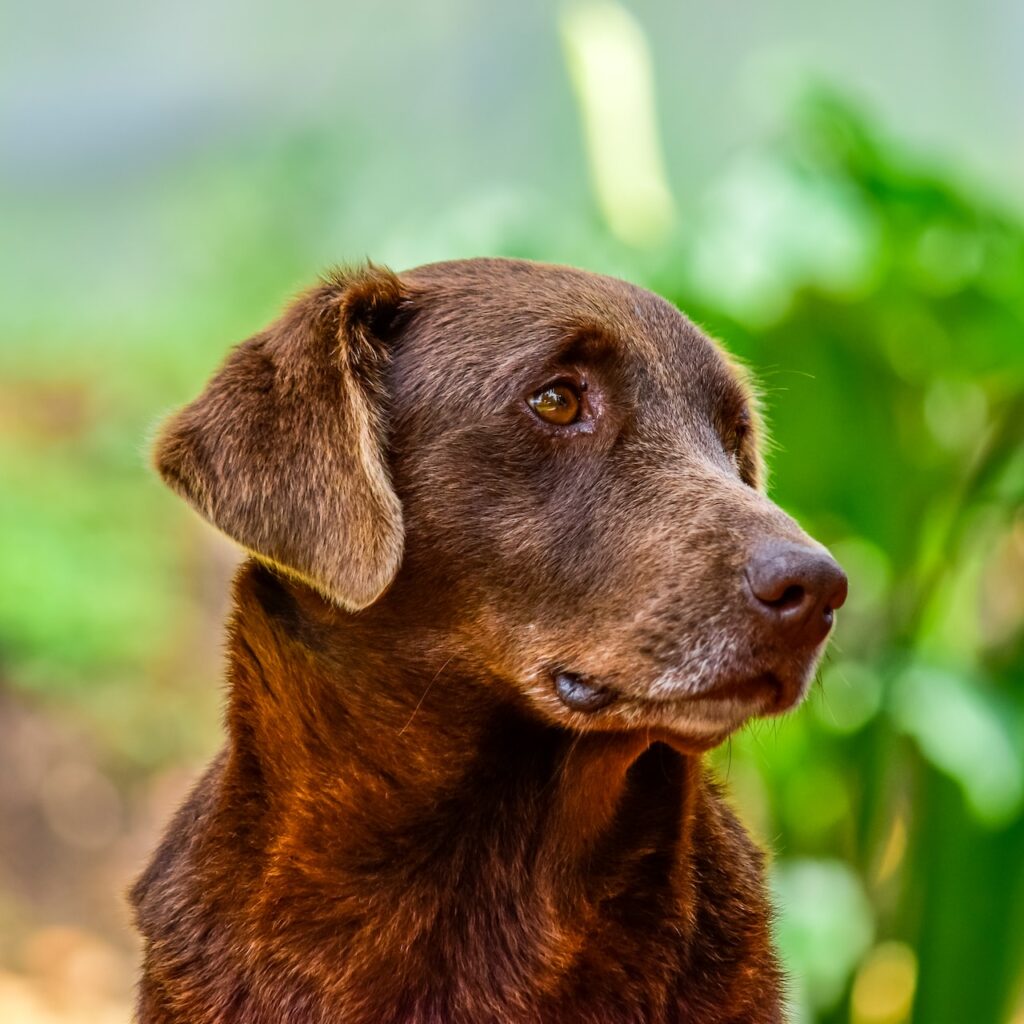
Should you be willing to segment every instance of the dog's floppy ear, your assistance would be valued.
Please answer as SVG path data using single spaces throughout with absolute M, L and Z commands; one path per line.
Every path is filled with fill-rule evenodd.
M 272 327 L 236 347 L 202 394 L 164 424 L 155 444 L 154 462 L 163 479 L 213 525 L 258 557 L 299 578 L 345 609 L 358 610 L 372 603 L 391 583 L 401 561 L 404 537 L 401 506 L 391 484 L 385 456 L 384 377 L 390 339 L 406 313 L 408 297 L 399 278 L 389 271 L 371 266 L 355 272 L 339 271 L 294 302 Z

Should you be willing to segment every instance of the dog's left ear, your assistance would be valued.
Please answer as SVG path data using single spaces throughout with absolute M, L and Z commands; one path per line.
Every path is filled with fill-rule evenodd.
M 294 302 L 276 324 L 237 347 L 200 396 L 166 422 L 155 443 L 154 462 L 163 479 L 213 525 L 260 558 L 309 584 L 341 607 L 352 611 L 367 607 L 389 586 L 399 568 L 404 540 L 401 506 L 391 484 L 386 458 L 384 375 L 391 341 L 408 310 L 409 298 L 397 275 L 373 266 L 352 273 L 338 272 Z

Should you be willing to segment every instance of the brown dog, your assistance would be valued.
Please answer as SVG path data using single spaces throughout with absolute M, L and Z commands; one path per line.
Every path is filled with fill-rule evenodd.
M 699 756 L 753 716 L 780 713 L 800 700 L 847 584 L 837 564 L 759 491 L 757 417 L 742 375 L 709 340 L 664 300 L 623 282 L 562 268 L 499 259 L 430 265 L 399 276 L 376 268 L 336 275 L 298 300 L 275 325 L 237 348 L 203 394 L 168 423 L 155 447 L 158 471 L 179 494 L 254 556 L 238 572 L 229 640 L 228 743 L 177 816 L 132 896 L 146 948 L 138 1018 L 146 1024 L 474 1024 L 781 1021 L 780 983 L 758 853 L 703 772 Z

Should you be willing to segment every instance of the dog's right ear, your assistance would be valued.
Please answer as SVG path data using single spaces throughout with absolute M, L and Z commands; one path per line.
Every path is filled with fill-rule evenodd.
M 154 462 L 164 481 L 215 526 L 259 558 L 304 581 L 343 608 L 356 611 L 370 604 L 391 584 L 401 561 L 404 538 L 401 506 L 391 484 L 385 453 L 386 438 L 384 378 L 390 343 L 408 311 L 409 297 L 398 276 L 379 267 L 348 273 L 340 272 L 299 298 L 272 327 L 238 346 L 200 396 L 166 422 L 155 443 Z

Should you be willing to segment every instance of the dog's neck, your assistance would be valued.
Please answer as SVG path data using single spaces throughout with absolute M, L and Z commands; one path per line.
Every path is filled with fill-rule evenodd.
M 307 589 L 250 562 L 239 573 L 230 635 L 228 745 L 176 818 L 157 858 L 132 892 L 147 946 L 142 1019 L 149 1021 L 281 1020 L 386 1024 L 489 1020 L 778 1022 L 778 976 L 768 934 L 769 911 L 760 882 L 761 858 L 701 772 L 699 760 L 638 735 L 569 734 L 443 652 L 414 626 L 400 631 L 379 614 L 343 616 Z M 385 644 L 399 634 L 410 659 Z
M 255 819 L 245 824 L 246 843 L 257 855 L 261 891 L 272 881 L 289 893 L 282 904 L 316 916 L 328 905 L 352 915 L 380 913 L 381 920 L 351 921 L 357 927 L 442 934 L 431 915 L 448 915 L 469 929 L 466 914 L 483 920 L 494 910 L 494 928 L 527 931 L 526 922 L 500 921 L 499 905 L 536 918 L 530 927 L 583 935 L 596 904 L 626 893 L 643 857 L 664 856 L 652 885 L 678 892 L 687 886 L 686 836 L 700 792 L 698 758 L 687 758 L 639 734 L 574 734 L 545 723 L 483 680 L 465 677 L 463 669 L 424 639 L 421 665 L 411 665 L 386 646 L 388 624 L 371 616 L 340 616 L 312 593 L 251 562 L 239 574 L 230 649 L 232 690 L 228 718 L 230 741 L 224 779 L 235 803 L 254 808 Z M 367 893 L 404 894 L 404 904 L 375 907 Z M 306 891 L 308 908 L 294 896 Z

